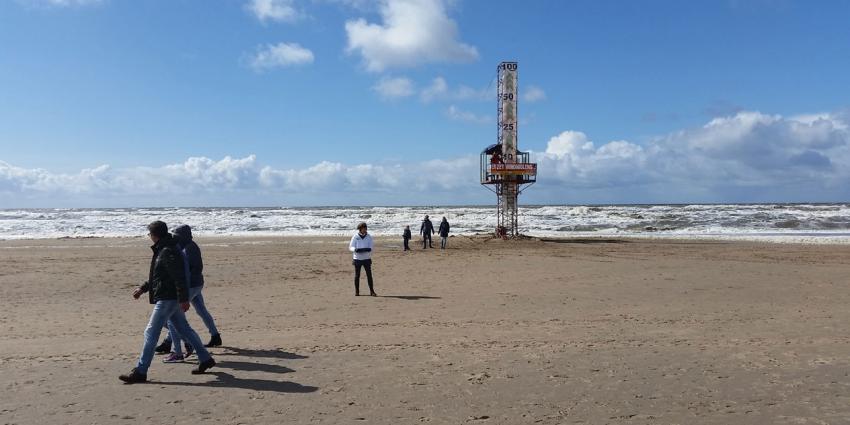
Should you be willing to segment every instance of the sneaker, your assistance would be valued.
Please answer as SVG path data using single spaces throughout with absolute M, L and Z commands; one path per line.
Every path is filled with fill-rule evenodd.
M 171 348 L 172 344 L 171 340 L 167 339 L 164 339 L 163 342 L 156 347 L 155 352 L 158 354 L 167 354 L 171 352 Z
M 194 349 L 191 344 L 190 344 L 187 342 L 185 342 L 185 348 L 186 352 L 185 357 L 187 358 L 193 354 L 194 354 Z
M 146 374 L 139 373 L 135 367 L 127 374 L 123 374 L 119 376 L 120 380 L 128 384 L 137 383 L 141 383 L 146 382 L 147 378 L 146 379 Z
M 206 371 L 216 365 L 215 359 L 211 358 L 206 361 L 199 364 L 197 368 L 194 369 L 190 372 L 193 374 L 202 374 L 206 372 Z
M 217 347 L 222 345 L 222 342 L 220 334 L 215 334 L 217 335 L 212 335 L 210 341 L 204 346 L 209 347 Z
M 184 362 L 185 359 L 183 355 L 171 352 L 167 357 L 163 358 L 162 362 L 165 363 L 180 363 Z

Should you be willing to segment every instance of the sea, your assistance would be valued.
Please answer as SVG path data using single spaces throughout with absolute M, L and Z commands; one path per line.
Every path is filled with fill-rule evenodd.
M 443 216 L 449 220 L 453 235 L 492 234 L 496 221 L 496 206 L 371 206 L 365 207 L 161 208 L 17 209 L 0 209 L 0 240 L 76 238 L 135 237 L 146 235 L 146 224 L 154 220 L 163 220 L 173 227 L 180 224 L 189 224 L 197 236 L 345 236 L 353 234 L 356 224 L 362 221 L 368 222 L 370 233 L 380 236 L 399 236 L 407 224 L 416 236 L 423 216 L 429 214 L 436 227 Z M 519 226 L 521 234 L 543 238 L 655 238 L 740 240 L 816 244 L 850 244 L 850 204 L 832 203 L 828 204 L 709 204 L 645 205 L 529 205 L 519 207 Z

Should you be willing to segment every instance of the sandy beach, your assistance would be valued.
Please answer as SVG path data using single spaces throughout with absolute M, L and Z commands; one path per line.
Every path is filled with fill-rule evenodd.
M 207 303 L 221 331 L 225 346 L 211 350 L 219 365 L 203 376 L 190 375 L 191 364 L 164 364 L 156 356 L 145 384 L 125 385 L 116 378 L 135 365 L 151 305 L 131 298 L 132 289 L 146 279 L 150 252 L 146 238 L 0 241 L 0 424 L 222 423 L 523 424 L 831 424 L 850 423 L 850 293 L 848 286 L 850 246 L 627 240 L 500 241 L 483 238 L 451 237 L 448 250 L 421 250 L 414 239 L 412 252 L 402 253 L 400 239 L 378 238 L 374 268 L 378 297 L 354 297 L 348 238 L 198 238 L 204 254 Z M 192 311 L 188 319 L 206 342 L 209 336 Z

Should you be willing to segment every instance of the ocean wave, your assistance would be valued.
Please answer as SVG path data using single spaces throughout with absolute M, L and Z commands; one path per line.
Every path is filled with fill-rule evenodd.
M 104 237 L 129 237 L 145 235 L 148 222 L 160 219 L 172 225 L 189 224 L 198 236 L 280 235 L 285 236 L 346 236 L 352 234 L 358 221 L 367 221 L 373 234 L 381 236 L 398 236 L 408 224 L 415 235 L 425 214 L 429 214 L 436 226 L 443 215 L 451 222 L 453 235 L 470 235 L 490 232 L 496 226 L 495 206 L 455 206 L 449 207 L 340 207 L 258 208 L 132 208 L 108 209 L 34 209 L 0 210 L 0 239 L 38 239 Z M 541 237 L 563 237 L 595 235 L 639 237 L 703 238 L 707 237 L 770 240 L 776 239 L 802 241 L 809 243 L 850 239 L 850 206 L 843 204 L 733 204 L 708 205 L 693 204 L 687 205 L 541 205 L 519 207 L 520 231 L 524 234 Z

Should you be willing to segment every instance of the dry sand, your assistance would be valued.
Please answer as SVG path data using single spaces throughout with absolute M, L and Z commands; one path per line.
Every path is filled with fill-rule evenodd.
M 400 252 L 400 240 L 378 239 L 374 269 L 379 298 L 354 297 L 347 238 L 212 238 L 198 240 L 204 252 L 207 303 L 221 330 L 225 346 L 211 350 L 220 364 L 204 376 L 190 375 L 191 364 L 163 364 L 157 355 L 149 372 L 150 384 L 124 385 L 116 377 L 135 365 L 151 305 L 131 299 L 131 290 L 146 277 L 150 252 L 145 238 L 0 242 L 0 424 L 372 423 L 586 424 L 850 424 L 850 292 L 848 286 L 850 247 L 705 242 L 588 240 L 552 242 L 533 240 L 509 242 L 453 236 L 448 250 Z M 188 316 L 204 341 L 209 336 L 197 316 Z

